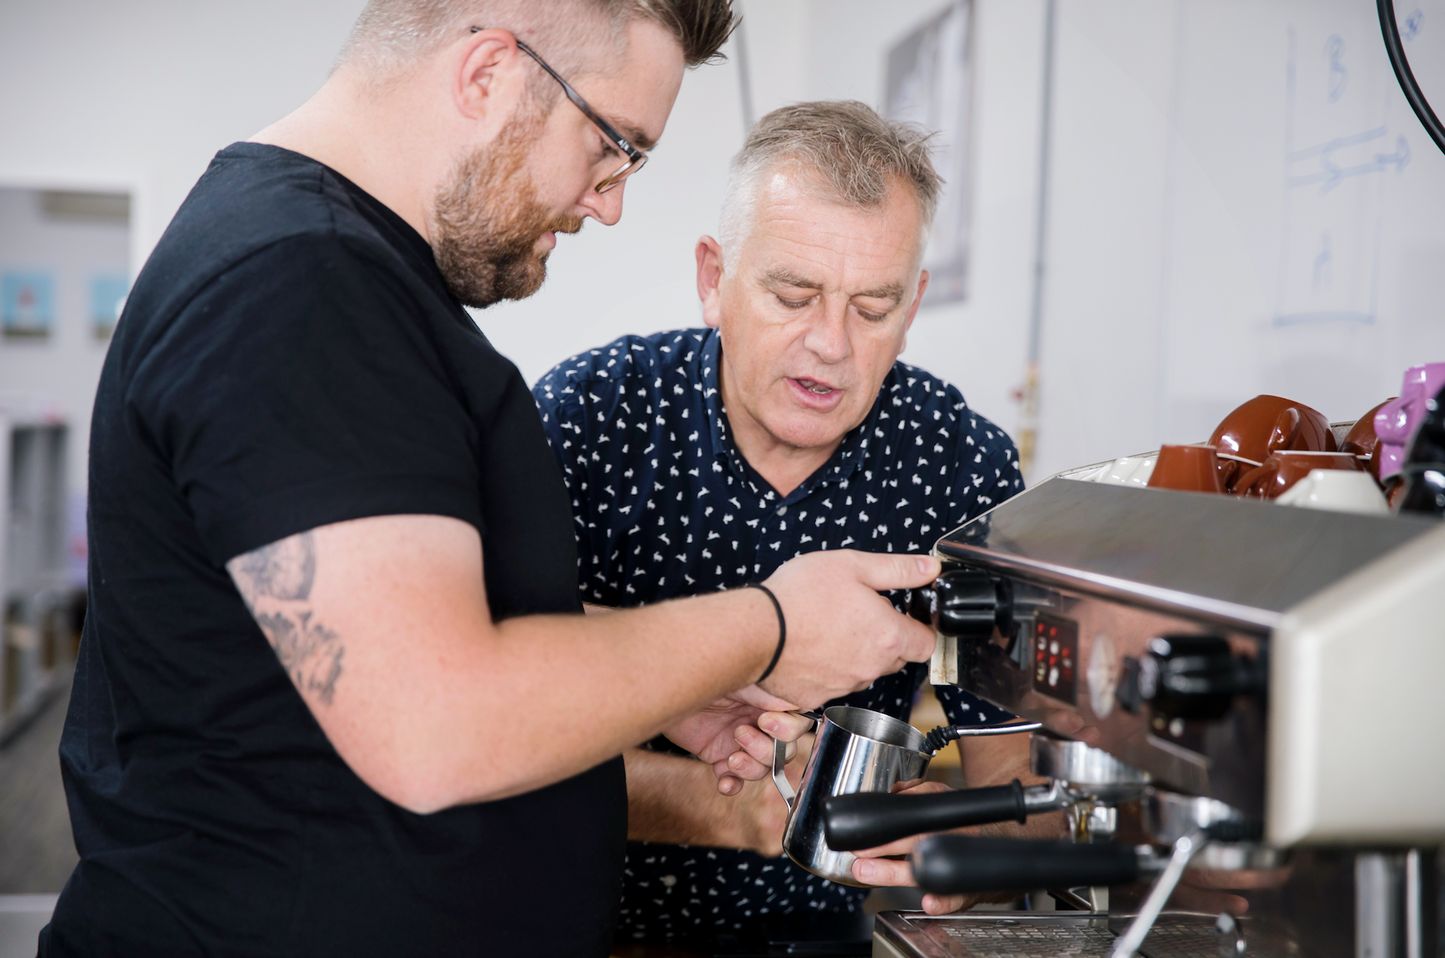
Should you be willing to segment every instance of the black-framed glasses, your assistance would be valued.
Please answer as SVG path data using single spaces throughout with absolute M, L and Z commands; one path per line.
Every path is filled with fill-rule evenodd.
M 623 166 L 597 183 L 594 188 L 598 194 L 607 192 L 627 177 L 643 167 L 648 159 L 648 154 L 636 148 L 612 126 L 592 109 L 582 96 L 533 50 L 520 40 L 516 40 L 517 47 L 531 58 L 546 72 L 560 84 L 569 100 L 582 112 L 628 160 Z M 473 26 L 471 33 L 480 32 L 482 28 Z

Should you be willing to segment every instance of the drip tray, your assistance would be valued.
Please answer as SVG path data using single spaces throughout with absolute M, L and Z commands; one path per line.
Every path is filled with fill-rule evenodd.
M 997 917 L 983 915 L 930 917 L 922 914 L 893 912 L 877 915 L 874 940 L 874 958 L 1068 958 L 1110 958 L 1116 939 L 1107 916 L 1011 914 Z M 1223 938 L 1211 917 L 1192 915 L 1164 915 L 1159 919 L 1139 952 L 1145 958 L 1216 958 Z M 1289 955 L 1295 950 L 1275 942 L 1258 942 L 1246 924 L 1244 932 L 1250 955 Z

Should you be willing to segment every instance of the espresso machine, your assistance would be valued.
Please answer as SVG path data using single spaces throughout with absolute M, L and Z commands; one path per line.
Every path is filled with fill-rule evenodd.
M 874 955 L 890 958 L 949 958 L 979 955 L 1285 955 L 1372 958 L 1433 958 L 1442 954 L 1439 850 L 1445 835 L 1445 522 L 1426 516 L 1348 514 L 1205 494 L 1098 484 L 1089 466 L 1049 479 L 941 538 L 934 547 L 945 573 L 916 598 L 938 633 L 931 681 L 957 685 L 1042 726 L 1031 739 L 1032 769 L 1047 782 L 922 796 L 858 794 L 828 800 L 828 844 L 856 850 L 911 835 L 1066 810 L 1070 839 L 1046 842 L 937 833 L 919 843 L 910 860 L 920 887 L 938 893 L 1050 889 L 1056 910 L 929 915 L 884 912 L 875 923 Z

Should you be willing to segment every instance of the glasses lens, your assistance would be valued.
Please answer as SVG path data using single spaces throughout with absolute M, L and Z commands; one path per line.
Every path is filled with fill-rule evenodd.
M 643 167 L 646 163 L 648 158 L 646 154 L 642 154 L 636 161 L 629 160 L 629 162 L 612 174 L 603 179 L 596 185 L 595 190 L 599 194 L 604 193 L 613 188 L 624 179 Z

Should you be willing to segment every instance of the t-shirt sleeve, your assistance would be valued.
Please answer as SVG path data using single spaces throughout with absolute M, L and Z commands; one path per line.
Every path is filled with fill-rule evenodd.
M 424 311 L 438 304 L 420 302 L 416 288 L 400 278 L 405 267 L 379 252 L 335 238 L 299 237 L 269 247 L 222 273 L 161 330 L 137 367 L 126 396 L 128 413 L 170 468 L 172 483 L 194 516 L 205 548 L 217 563 L 294 534 L 331 523 L 377 515 L 430 514 L 454 517 L 481 529 L 475 415 L 451 380 Z

